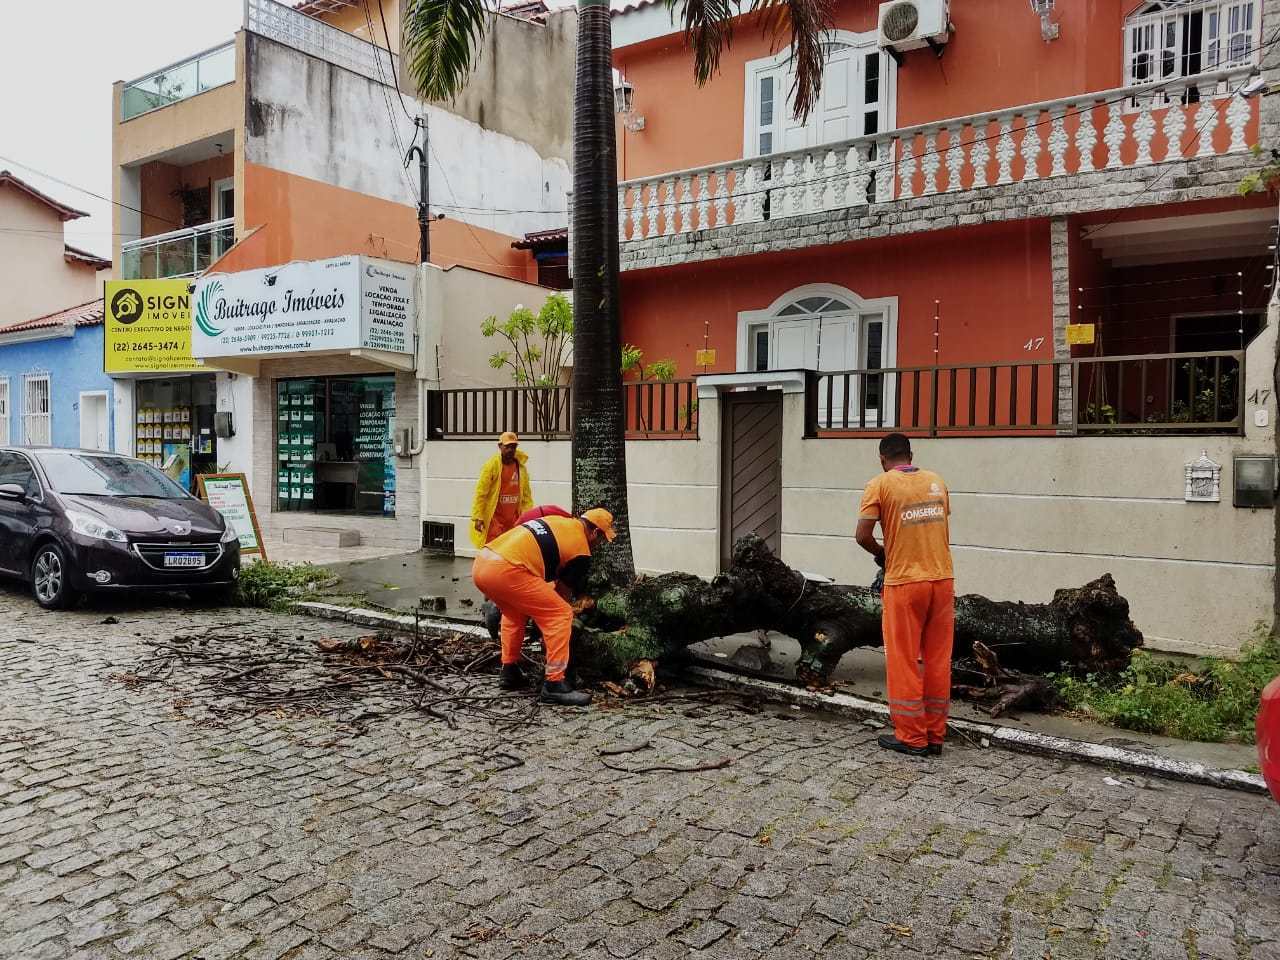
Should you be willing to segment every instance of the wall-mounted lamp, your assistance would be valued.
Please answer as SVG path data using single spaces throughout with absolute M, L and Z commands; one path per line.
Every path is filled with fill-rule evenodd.
M 623 124 L 626 130 L 633 133 L 639 132 L 645 128 L 645 118 L 641 115 L 637 115 L 634 111 L 634 87 L 629 81 L 619 76 L 614 86 L 615 112 L 623 118 Z
M 1058 39 L 1060 34 L 1060 28 L 1058 24 L 1051 21 L 1050 16 L 1056 0 L 1030 0 L 1032 12 L 1040 18 L 1041 32 L 1042 39 L 1047 42 Z

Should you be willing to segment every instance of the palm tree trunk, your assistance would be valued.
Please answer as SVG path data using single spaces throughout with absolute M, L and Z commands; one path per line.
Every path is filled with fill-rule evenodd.
M 618 311 L 618 224 L 616 151 L 613 100 L 610 9 L 609 0 L 578 0 L 576 83 L 574 98 L 573 271 L 574 294 L 573 437 L 573 498 L 576 511 L 602 505 L 614 514 L 618 539 L 596 554 L 593 579 L 621 583 L 634 577 L 634 564 L 628 526 L 624 402 L 620 364 L 621 346 Z

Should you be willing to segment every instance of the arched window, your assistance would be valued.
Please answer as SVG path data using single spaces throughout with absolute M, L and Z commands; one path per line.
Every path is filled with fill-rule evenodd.
M 739 313 L 738 370 L 749 371 L 806 369 L 824 371 L 876 371 L 895 366 L 896 360 L 897 297 L 866 300 L 846 288 L 829 284 L 811 284 L 789 291 L 765 309 Z M 881 377 L 866 377 L 865 404 L 869 411 L 880 406 Z M 855 396 L 852 409 L 856 410 L 862 401 Z
M 1156 0 L 1139 4 L 1125 20 L 1125 75 L 1127 84 L 1155 83 L 1255 63 L 1260 35 L 1259 0 Z

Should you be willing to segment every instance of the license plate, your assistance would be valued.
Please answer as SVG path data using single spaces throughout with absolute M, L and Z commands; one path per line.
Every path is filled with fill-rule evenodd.
M 164 566 L 168 568 L 196 568 L 203 567 L 206 561 L 204 555 L 200 553 L 165 553 L 164 558 Z

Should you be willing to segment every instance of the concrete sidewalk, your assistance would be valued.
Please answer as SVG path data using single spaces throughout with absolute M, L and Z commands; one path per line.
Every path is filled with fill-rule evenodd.
M 413 614 L 424 598 L 444 597 L 444 610 L 426 610 L 435 618 L 481 624 L 480 606 L 483 599 L 471 581 L 471 560 L 420 551 L 416 553 L 327 565 L 341 580 L 330 592 L 337 595 L 366 597 L 370 607 L 383 608 L 401 614 Z M 952 702 L 954 718 L 989 723 L 1044 735 L 1149 753 L 1218 770 L 1253 770 L 1258 763 L 1254 745 L 1187 741 L 1113 728 L 1081 717 L 1035 713 L 1014 713 L 993 722 L 978 706 L 959 700 Z M 766 680 L 793 684 L 799 644 L 783 635 L 761 632 L 714 639 L 689 648 L 696 662 L 705 666 Z M 858 649 L 845 655 L 832 678 L 836 691 L 867 700 L 884 702 L 884 657 L 881 649 Z

